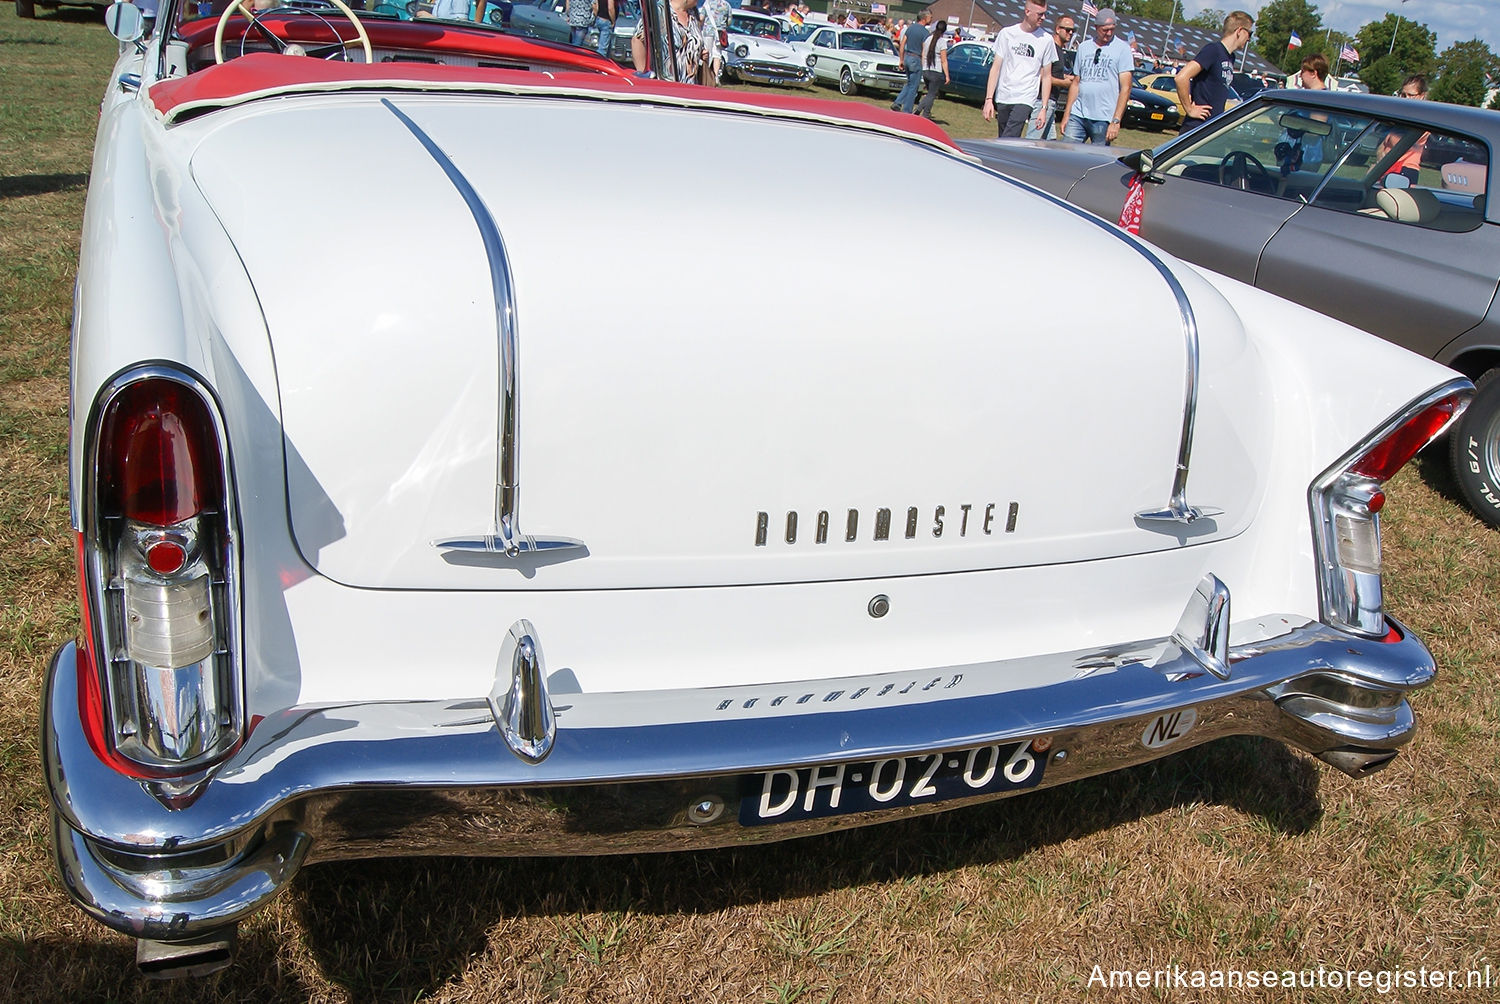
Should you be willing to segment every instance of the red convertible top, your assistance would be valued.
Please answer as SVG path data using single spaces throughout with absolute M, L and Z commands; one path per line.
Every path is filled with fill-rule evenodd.
M 902 135 L 950 149 L 958 149 L 945 132 L 921 116 L 897 114 L 862 103 L 735 91 L 637 78 L 597 57 L 579 61 L 579 69 L 555 72 L 403 62 L 369 64 L 305 58 L 268 53 L 252 53 L 180 78 L 160 81 L 150 88 L 147 98 L 167 124 L 198 113 L 269 97 L 316 92 L 390 90 L 444 91 L 584 97 L 743 111 L 795 118 L 840 122 Z M 568 50 L 512 38 L 506 40 L 510 58 L 541 57 L 552 63 L 570 63 Z M 536 53 L 521 52 L 516 46 L 533 46 Z

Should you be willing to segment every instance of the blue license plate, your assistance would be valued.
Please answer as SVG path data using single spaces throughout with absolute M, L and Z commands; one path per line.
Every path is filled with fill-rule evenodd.
M 1047 754 L 1032 753 L 1028 742 L 979 747 L 964 751 L 889 758 L 875 761 L 775 770 L 747 777 L 743 785 L 739 818 L 741 825 L 754 826 L 909 806 L 1036 786 L 1042 778 Z

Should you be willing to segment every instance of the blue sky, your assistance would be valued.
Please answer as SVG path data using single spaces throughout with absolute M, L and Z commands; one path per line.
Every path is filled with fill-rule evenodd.
M 1500 52 L 1500 3 L 1495 0 L 1413 0 L 1403 3 L 1398 0 L 1311 0 L 1322 15 L 1324 25 L 1338 31 L 1354 33 L 1365 23 L 1380 19 L 1389 11 L 1425 25 L 1436 34 L 1438 53 L 1454 42 L 1477 37 L 1489 44 L 1491 49 Z M 1224 10 L 1245 9 L 1253 13 L 1260 7 L 1260 0 L 1249 0 L 1241 5 L 1229 0 L 1183 0 L 1184 7 L 1190 15 L 1208 7 Z

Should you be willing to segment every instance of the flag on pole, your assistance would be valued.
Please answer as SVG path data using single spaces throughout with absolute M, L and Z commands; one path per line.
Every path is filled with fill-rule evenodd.
M 1097 7 L 1089 0 L 1083 0 L 1081 8 L 1081 13 L 1086 17 L 1090 18 L 1097 17 L 1098 13 Z
M 1352 63 L 1357 63 L 1359 59 L 1358 51 L 1346 43 L 1342 48 L 1339 56 L 1340 60 Z
M 1297 48 L 1302 45 L 1302 41 L 1297 32 L 1294 31 L 1290 34 L 1287 46 L 1289 49 L 1293 48 Z

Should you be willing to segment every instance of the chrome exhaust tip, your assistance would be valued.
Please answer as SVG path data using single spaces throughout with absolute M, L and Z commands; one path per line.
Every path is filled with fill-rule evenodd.
M 1326 751 L 1316 755 L 1320 759 L 1341 771 L 1352 778 L 1359 779 L 1370 776 L 1390 764 L 1397 755 L 1397 750 L 1386 750 L 1380 751 L 1345 748 Z
M 136 961 L 139 972 L 144 978 L 160 980 L 201 977 L 227 968 L 232 962 L 237 941 L 237 925 L 230 925 L 192 939 L 169 942 L 138 939 Z

